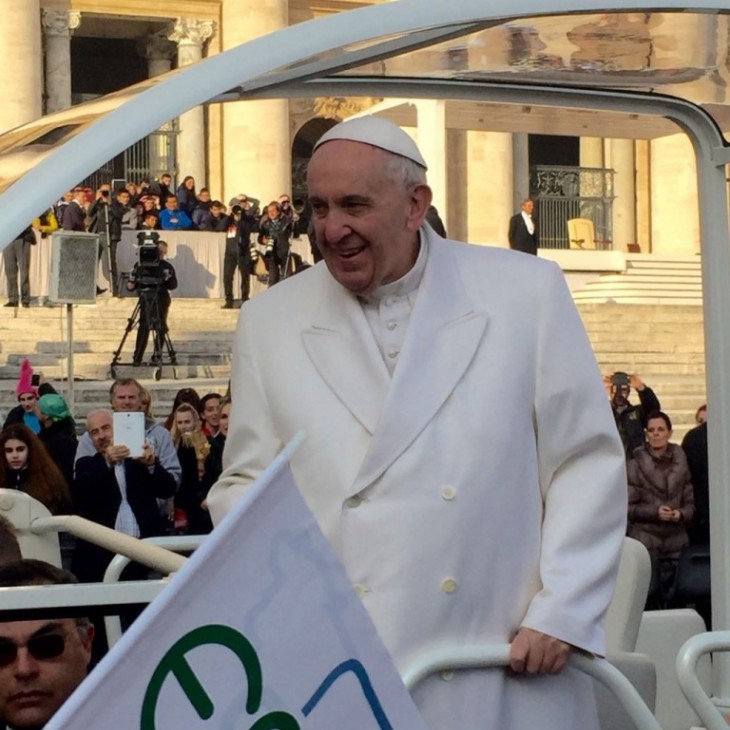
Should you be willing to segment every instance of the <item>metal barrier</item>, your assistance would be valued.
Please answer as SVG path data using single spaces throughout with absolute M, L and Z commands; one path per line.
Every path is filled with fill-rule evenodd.
M 433 674 L 441 671 L 504 667 L 509 664 L 509 644 L 455 649 L 437 649 L 424 653 L 406 669 L 402 676 L 404 684 L 410 691 L 424 679 Z M 654 715 L 625 676 L 605 659 L 574 652 L 569 659 L 570 665 L 589 675 L 609 689 L 624 708 L 638 730 L 662 730 Z M 708 725 L 708 730 L 717 730 L 712 728 Z
M 173 552 L 192 551 L 198 548 L 205 537 L 204 535 L 194 535 L 192 536 L 172 536 L 145 538 L 142 542 L 148 545 L 161 547 Z M 122 571 L 131 562 L 130 558 L 122 554 L 116 554 L 106 569 L 103 579 L 104 584 L 115 584 L 119 582 Z M 121 638 L 122 632 L 121 621 L 118 615 L 107 615 L 104 619 L 109 649 Z
M 728 723 L 722 716 L 718 709 L 702 688 L 698 679 L 696 669 L 699 659 L 705 654 L 716 651 L 723 652 L 730 650 L 730 631 L 705 632 L 694 636 L 684 644 L 678 653 L 675 666 L 679 684 L 687 700 L 700 718 L 706 730 L 728 730 Z

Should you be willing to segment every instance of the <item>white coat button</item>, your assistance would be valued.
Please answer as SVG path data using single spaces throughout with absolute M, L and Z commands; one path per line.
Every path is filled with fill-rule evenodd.
M 452 578 L 447 578 L 442 581 L 441 586 L 441 590 L 445 593 L 449 594 L 454 592 L 457 587 L 456 581 Z
M 446 485 L 442 490 L 442 498 L 447 501 L 450 501 L 454 499 L 456 495 L 456 489 L 451 485 Z
M 439 673 L 442 680 L 448 682 L 452 680 L 454 676 L 454 672 L 450 670 L 444 670 Z
M 388 352 L 388 357 L 392 359 L 396 358 L 398 356 L 399 352 L 398 350 L 394 349 L 393 349 Z
M 386 307 L 388 307 L 392 306 L 395 302 L 396 301 L 394 297 L 386 297 L 383 302 Z
M 387 322 L 387 329 L 392 331 L 392 330 L 396 329 L 397 325 L 398 324 L 394 321 L 392 320 Z
M 370 590 L 367 586 L 359 583 L 354 586 L 357 595 L 361 600 L 368 592 L 369 594 Z
M 351 497 L 346 500 L 346 506 L 352 509 L 357 508 L 361 504 L 363 500 L 360 496 L 355 495 Z

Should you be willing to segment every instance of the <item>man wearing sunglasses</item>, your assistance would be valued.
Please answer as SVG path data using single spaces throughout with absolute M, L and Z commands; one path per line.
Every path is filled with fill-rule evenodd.
M 85 618 L 58 619 L 19 621 L 0 623 L 0 724 L 4 723 L 9 730 L 38 730 L 44 726 L 87 675 L 90 660 L 94 626 Z M 0 588 L 24 586 L 68 584 L 78 582 L 72 574 L 41 561 L 26 559 L 0 566 Z

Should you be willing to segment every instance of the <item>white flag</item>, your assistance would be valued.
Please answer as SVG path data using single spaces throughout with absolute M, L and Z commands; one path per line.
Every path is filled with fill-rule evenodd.
M 363 606 L 359 602 L 343 569 L 297 490 L 289 466 L 290 445 L 257 481 L 238 506 L 215 530 L 48 724 L 45 729 L 184 730 L 220 728 L 244 730 L 427 730 Z

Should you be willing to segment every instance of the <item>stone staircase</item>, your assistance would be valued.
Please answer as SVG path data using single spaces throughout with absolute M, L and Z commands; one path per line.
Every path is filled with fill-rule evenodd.
M 612 303 L 606 304 L 586 303 L 578 299 L 577 305 L 595 352 L 602 373 L 607 374 L 620 370 L 639 375 L 644 382 L 655 391 L 664 411 L 668 413 L 674 424 L 674 441 L 680 441 L 686 431 L 694 425 L 694 415 L 697 407 L 706 401 L 703 308 L 694 305 L 624 304 Z M 632 393 L 632 401 L 638 401 Z
M 650 296 L 641 296 L 642 304 L 622 302 L 627 288 L 604 289 L 599 303 L 576 293 L 575 298 L 603 373 L 621 370 L 637 373 L 656 393 L 675 424 L 675 441 L 691 426 L 697 406 L 705 402 L 704 343 L 699 291 L 691 303 L 648 303 Z M 161 418 L 167 414 L 178 388 L 195 387 L 201 395 L 211 391 L 225 392 L 230 371 L 231 345 L 239 310 L 222 310 L 220 300 L 173 299 L 169 320 L 172 341 L 178 356 L 178 367 L 163 366 L 160 382 L 155 381 L 149 368 L 118 367 L 118 376 L 135 376 L 154 392 L 155 414 Z M 0 308 L 0 408 L 4 413 L 16 403 L 14 392 L 20 360 L 25 356 L 66 394 L 65 380 L 68 372 L 66 307 L 33 306 L 29 309 Z M 121 339 L 136 300 L 101 298 L 96 305 L 75 307 L 73 313 L 75 393 L 75 414 L 82 418 L 91 408 L 108 404 L 111 358 Z M 643 271 L 652 270 L 644 256 L 631 256 L 631 271 L 620 279 L 646 277 Z M 678 269 L 663 262 L 644 284 L 656 284 L 658 268 L 663 268 L 665 280 L 675 276 Z M 124 359 L 130 361 L 134 340 L 134 331 L 124 346 Z M 699 286 L 699 261 L 690 261 L 696 269 L 694 286 Z M 632 297 L 637 298 L 635 286 Z
M 702 289 L 701 258 L 695 255 L 626 254 L 626 268 L 624 272 L 604 274 L 573 293 L 576 302 L 668 305 L 702 305 Z
M 172 342 L 177 355 L 178 366 L 163 365 L 160 382 L 153 378 L 153 371 L 146 367 L 117 366 L 117 376 L 135 377 L 153 392 L 156 416 L 162 418 L 168 413 L 177 389 L 194 386 L 201 395 L 212 391 L 225 393 L 230 372 L 231 346 L 239 310 L 222 310 L 220 299 L 173 299 L 168 320 Z M 34 306 L 28 309 L 0 308 L 0 410 L 4 414 L 17 403 L 14 392 L 21 360 L 27 356 L 36 371 L 40 371 L 68 398 L 67 376 L 69 371 L 67 348 L 68 323 L 66 307 Z M 108 391 L 111 380 L 110 365 L 137 299 L 100 298 L 95 305 L 80 305 L 73 308 L 74 414 L 82 419 L 93 407 L 108 406 Z M 129 334 L 122 352 L 122 362 L 131 362 L 136 330 Z

